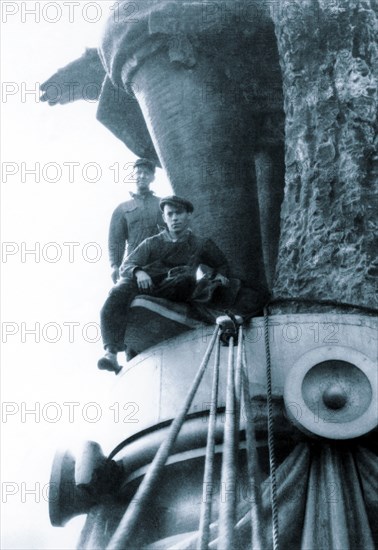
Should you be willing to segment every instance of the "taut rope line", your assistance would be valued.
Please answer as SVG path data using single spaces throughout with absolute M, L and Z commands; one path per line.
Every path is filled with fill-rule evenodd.
M 236 449 L 235 394 L 234 346 L 234 338 L 232 335 L 229 339 L 228 370 L 227 375 L 226 400 L 225 422 L 224 431 L 220 499 L 219 524 L 219 548 L 226 549 L 230 549 L 234 548 L 234 531 L 236 511 Z M 230 494 L 226 493 L 230 490 Z
M 185 418 L 205 371 L 213 348 L 219 332 L 218 325 L 215 329 L 210 342 L 200 366 L 180 412 L 171 424 L 168 435 L 159 448 L 136 493 L 130 503 L 120 523 L 110 541 L 106 550 L 123 550 L 131 546 L 131 539 L 135 528 L 154 489 L 175 442 L 178 434 L 185 420 Z
M 274 438 L 273 417 L 272 389 L 271 363 L 269 337 L 269 318 L 267 308 L 264 308 L 264 328 L 265 342 L 266 364 L 267 394 L 268 418 L 268 447 L 269 453 L 270 473 L 271 495 L 272 523 L 272 528 L 273 550 L 279 550 L 279 525 L 278 518 L 277 495 L 276 468 L 276 464 Z
M 217 339 L 213 372 L 213 376 L 211 396 L 211 406 L 210 410 L 208 431 L 204 473 L 203 484 L 203 497 L 200 515 L 199 533 L 198 550 L 207 550 L 210 538 L 210 529 L 212 506 L 213 487 L 214 483 L 213 477 L 214 465 L 215 431 L 217 416 L 217 409 L 219 382 L 220 345 L 220 338 Z M 210 485 L 210 495 L 206 490 Z

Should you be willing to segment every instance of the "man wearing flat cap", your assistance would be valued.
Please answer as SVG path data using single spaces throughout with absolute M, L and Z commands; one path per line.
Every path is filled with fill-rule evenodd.
M 117 359 L 117 352 L 125 350 L 124 337 L 129 307 L 136 294 L 146 294 L 181 302 L 189 301 L 197 286 L 196 273 L 200 264 L 206 265 L 213 272 L 213 281 L 222 286 L 228 286 L 228 263 L 223 253 L 212 240 L 195 235 L 189 227 L 193 209 L 192 203 L 186 199 L 176 196 L 169 196 L 160 200 L 160 209 L 167 228 L 158 234 L 143 241 L 123 262 L 120 268 L 120 279 L 111 291 L 101 312 L 101 330 L 106 354 L 98 361 L 98 368 L 116 372 L 120 370 Z
M 112 279 L 115 284 L 119 277 L 119 269 L 126 251 L 127 257 L 145 239 L 156 234 L 160 231 L 162 224 L 162 218 L 159 203 L 160 199 L 153 194 L 149 188 L 154 179 L 155 169 L 155 165 L 147 159 L 138 159 L 134 164 L 134 171 L 136 179 L 136 183 L 137 193 L 131 193 L 131 200 L 121 203 L 114 211 L 110 223 L 108 243 L 109 251 L 109 257 L 112 270 Z

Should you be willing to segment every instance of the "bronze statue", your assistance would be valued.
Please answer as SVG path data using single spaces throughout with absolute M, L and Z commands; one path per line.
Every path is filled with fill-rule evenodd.
M 129 21 L 126 1 L 119 4 L 118 18 L 109 19 L 94 73 L 104 77 L 97 116 L 135 153 L 162 164 L 176 193 L 194 201 L 196 229 L 211 237 L 230 259 L 232 275 L 262 295 L 272 294 L 263 316 L 242 327 L 235 314 L 217 323 L 229 343 L 229 359 L 220 352 L 219 399 L 211 407 L 210 378 L 185 400 L 186 391 L 195 375 L 193 364 L 205 353 L 208 336 L 203 326 L 166 340 L 168 331 L 141 347 L 128 372 L 118 380 L 126 396 L 129 380 L 149 379 L 149 398 L 154 400 L 145 422 L 105 459 L 98 449 L 89 451 L 98 458 L 99 470 L 105 478 L 110 469 L 123 488 L 99 487 L 94 476 L 86 484 L 93 501 L 82 499 L 74 510 L 52 505 L 52 522 L 59 524 L 76 513 L 89 512 L 80 546 L 88 549 L 92 542 L 117 550 L 133 543 L 142 547 L 209 547 L 369 548 L 378 544 L 374 524 L 378 503 L 372 485 L 377 473 L 375 440 L 377 423 L 376 315 L 376 232 L 375 211 L 377 163 L 376 149 L 378 48 L 376 40 L 377 12 L 374 0 L 343 0 L 300 2 L 288 0 L 207 3 L 152 1 L 135 3 L 137 14 Z M 142 326 L 140 310 L 154 332 L 157 310 L 140 300 L 135 303 L 135 326 Z M 54 463 L 55 477 L 72 470 L 75 458 L 65 455 Z M 43 87 L 47 101 L 51 82 L 65 80 L 74 64 L 53 76 Z M 199 503 L 214 500 L 213 512 L 199 512 Z M 207 423 L 213 428 L 207 441 L 215 454 L 205 452 Z M 238 350 L 234 377 L 232 354 L 237 341 Z M 186 320 L 177 316 L 169 321 L 183 327 Z M 176 417 L 166 439 L 167 422 Z M 225 411 L 225 431 L 218 417 Z M 114 508 L 105 508 L 105 494 Z M 95 51 L 85 53 L 93 62 Z M 208 479 L 209 460 L 213 468 Z

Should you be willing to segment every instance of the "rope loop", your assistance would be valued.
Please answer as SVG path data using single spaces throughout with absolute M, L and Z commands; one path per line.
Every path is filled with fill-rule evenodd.
M 240 315 L 235 315 L 227 309 L 224 314 L 216 319 L 216 322 L 220 329 L 220 340 L 224 346 L 229 346 L 230 340 L 232 337 L 234 345 L 238 343 L 239 326 L 243 325 L 243 319 Z

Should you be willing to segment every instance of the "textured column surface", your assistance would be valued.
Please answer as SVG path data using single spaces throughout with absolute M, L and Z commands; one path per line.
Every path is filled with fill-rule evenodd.
M 376 233 L 377 225 L 377 72 L 377 4 L 372 0 L 282 0 L 272 9 L 283 76 L 285 116 L 286 166 L 285 196 L 281 216 L 281 235 L 274 293 L 278 297 L 325 299 L 362 306 L 377 307 L 377 296 L 375 282 L 378 274 Z

